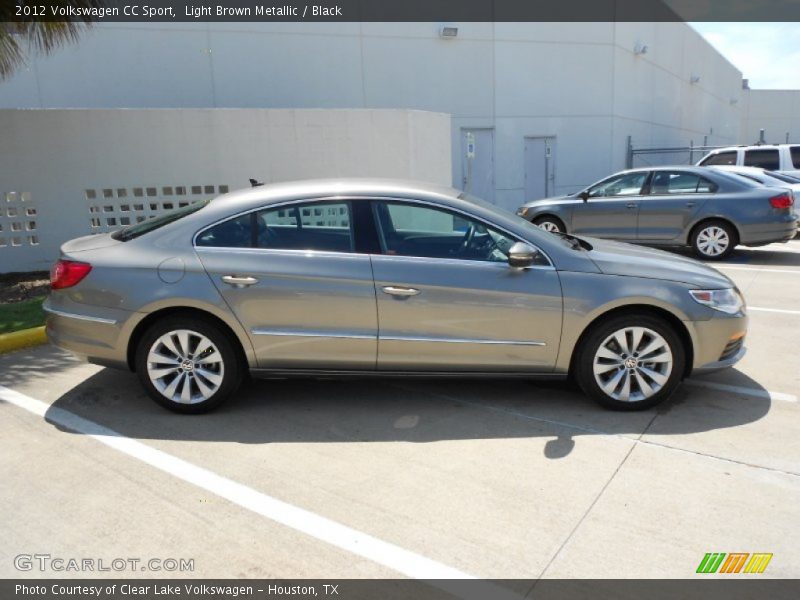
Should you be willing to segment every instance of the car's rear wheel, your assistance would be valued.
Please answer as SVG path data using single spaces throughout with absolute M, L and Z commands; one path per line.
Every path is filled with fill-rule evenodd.
M 534 219 L 533 223 L 545 231 L 556 233 L 560 232 L 564 233 L 566 232 L 566 228 L 560 220 L 554 217 L 548 216 L 542 216 Z
M 141 338 L 135 354 L 135 367 L 140 380 L 150 396 L 160 405 L 174 412 L 196 414 L 206 412 L 218 406 L 235 392 L 242 379 L 242 367 L 232 342 L 226 334 L 213 324 L 196 318 L 177 317 L 162 319 L 149 328 Z
M 585 393 L 607 408 L 618 410 L 643 410 L 658 404 L 670 396 L 679 384 L 684 373 L 685 353 L 681 341 L 674 329 L 664 320 L 647 314 L 630 314 L 610 319 L 593 328 L 581 343 L 575 365 L 577 382 Z
M 692 246 L 696 254 L 704 259 L 711 260 L 719 260 L 725 258 L 731 254 L 738 242 L 737 234 L 734 228 L 729 223 L 722 221 L 708 221 L 699 225 L 693 233 L 692 240 Z

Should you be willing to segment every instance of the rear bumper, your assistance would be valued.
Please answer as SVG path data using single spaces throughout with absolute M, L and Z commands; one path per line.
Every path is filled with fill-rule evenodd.
M 86 306 L 66 306 L 49 298 L 43 303 L 43 309 L 47 315 L 45 329 L 46 335 L 52 344 L 69 351 L 86 360 L 106 365 L 127 368 L 127 347 L 122 335 L 123 326 L 133 314 L 125 310 L 92 307 L 92 314 L 88 314 Z
M 797 233 L 798 229 L 798 215 L 792 214 L 775 222 L 746 225 L 741 227 L 739 232 L 740 236 L 740 243 L 744 245 L 751 245 L 787 241 L 793 239 Z

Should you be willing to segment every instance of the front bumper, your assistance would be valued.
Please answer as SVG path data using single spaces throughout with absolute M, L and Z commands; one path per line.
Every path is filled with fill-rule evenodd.
M 693 321 L 685 323 L 691 335 L 694 349 L 693 373 L 705 373 L 731 367 L 744 357 L 746 350 L 744 345 L 748 324 L 748 317 L 742 313 L 735 315 L 725 315 L 721 314 L 704 321 Z

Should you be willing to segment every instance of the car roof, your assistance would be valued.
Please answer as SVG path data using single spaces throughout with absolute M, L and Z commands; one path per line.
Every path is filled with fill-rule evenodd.
M 226 212 L 235 211 L 243 211 L 277 202 L 305 199 L 309 200 L 330 197 L 346 197 L 353 199 L 375 197 L 386 197 L 457 200 L 462 192 L 448 186 L 421 181 L 397 179 L 361 178 L 343 178 L 315 179 L 271 183 L 238 190 L 218 196 L 212 200 L 209 209 L 220 209 Z
M 794 143 L 788 143 L 771 144 L 765 143 L 763 144 L 741 145 L 737 145 L 718 148 L 709 151 L 708 154 L 714 154 L 722 152 L 738 150 L 739 149 L 747 150 L 756 149 L 777 149 L 783 147 L 798 147 L 800 144 Z
M 650 172 L 651 171 L 673 171 L 678 170 L 693 173 L 700 175 L 704 175 L 708 173 L 708 167 L 700 167 L 692 165 L 668 165 L 662 166 L 640 167 L 620 172 L 622 173 Z

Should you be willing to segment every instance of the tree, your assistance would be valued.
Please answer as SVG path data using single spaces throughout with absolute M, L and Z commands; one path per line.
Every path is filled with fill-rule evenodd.
M 93 19 L 88 16 L 65 21 L 52 20 L 51 6 L 72 7 L 77 9 L 100 8 L 106 3 L 102 0 L 46 0 L 26 3 L 29 8 L 38 12 L 44 6 L 47 16 L 35 16 L 25 17 L 17 16 L 17 3 L 6 0 L 0 0 L 0 80 L 7 79 L 19 67 L 27 62 L 27 55 L 33 51 L 48 53 L 67 43 L 75 42 L 80 36 L 82 30 L 91 25 Z

